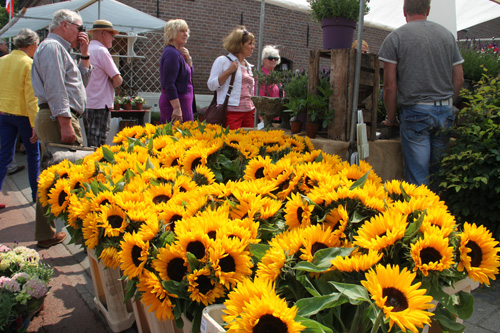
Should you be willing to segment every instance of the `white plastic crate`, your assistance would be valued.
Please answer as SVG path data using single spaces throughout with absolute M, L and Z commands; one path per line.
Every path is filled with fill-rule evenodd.
M 224 322 L 222 318 L 224 314 L 223 310 L 227 309 L 224 304 L 215 304 L 204 308 L 202 314 L 200 329 L 201 333 L 207 333 L 226 332 L 224 328 L 220 325 Z

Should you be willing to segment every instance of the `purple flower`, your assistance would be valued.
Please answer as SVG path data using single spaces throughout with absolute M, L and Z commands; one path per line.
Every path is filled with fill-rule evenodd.
M 35 278 L 35 279 L 28 280 L 24 286 L 23 285 L 23 290 L 29 295 L 34 298 L 40 298 L 46 295 L 46 294 L 48 290 L 45 283 L 44 282 L 40 280 Z
M 2 289 L 6 290 L 10 292 L 19 292 L 20 290 L 20 284 L 15 280 L 5 277 L 1 276 L 3 277 L 0 277 L 0 289 Z

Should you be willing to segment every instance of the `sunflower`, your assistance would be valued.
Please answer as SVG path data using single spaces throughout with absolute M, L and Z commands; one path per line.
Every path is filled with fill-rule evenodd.
M 438 206 L 434 206 L 428 208 L 422 222 L 420 229 L 421 233 L 441 233 L 444 237 L 448 237 L 452 232 L 456 230 L 455 217 L 442 207 Z
M 375 269 L 371 269 L 365 276 L 366 280 L 361 281 L 361 284 L 369 291 L 378 307 L 383 310 L 386 318 L 390 320 L 390 331 L 395 322 L 405 333 L 407 329 L 415 333 L 419 331 L 416 327 L 423 328 L 424 324 L 430 324 L 430 316 L 435 315 L 425 310 L 435 307 L 431 302 L 433 297 L 425 295 L 426 289 L 419 289 L 421 282 L 411 285 L 417 274 L 407 271 L 406 267 L 400 271 L 399 266 L 395 265 L 392 268 L 391 265 L 386 266 L 378 265 Z
M 343 256 L 338 256 L 330 261 L 333 269 L 343 272 L 353 272 L 366 271 L 373 266 L 379 262 L 383 256 L 383 254 L 377 251 L 369 250 L 368 253 L 362 253 L 356 249 L 349 256 L 341 257 Z
M 105 248 L 104 248 L 99 257 L 100 261 L 102 262 L 104 266 L 113 269 L 117 269 L 120 264 L 120 256 L 119 256 L 117 248 L 113 247 L 107 247 Z
M 286 223 L 290 228 L 294 228 L 303 227 L 311 224 L 311 214 L 314 208 L 314 205 L 311 205 L 298 194 L 292 193 L 288 201 L 285 205 L 285 219 Z
M 168 296 L 173 296 L 163 287 L 161 282 L 155 274 L 146 270 L 139 280 L 137 287 L 138 291 L 141 292 L 141 301 L 149 312 L 153 312 L 155 316 L 158 320 L 165 321 L 168 319 L 175 319 L 172 310 L 174 306 Z
M 182 163 L 184 172 L 188 174 L 192 174 L 192 173 L 198 165 L 207 165 L 207 157 L 206 150 L 200 147 L 193 147 L 187 152 L 183 158 Z
M 55 186 L 50 190 L 48 202 L 50 206 L 50 213 L 57 217 L 60 214 L 65 212 L 69 202 L 71 192 L 71 188 L 67 180 L 68 179 L 59 179 L 55 184 Z
M 228 289 L 252 274 L 252 270 L 251 269 L 253 266 L 249 251 L 246 250 L 248 243 L 243 243 L 238 239 L 221 238 L 217 241 L 210 252 L 210 261 L 216 277 L 219 278 L 221 284 L 223 284 Z
M 349 216 L 347 211 L 343 205 L 339 205 L 334 209 L 329 211 L 325 218 L 324 225 L 332 228 L 333 232 L 336 236 L 340 238 L 345 237 L 344 233 L 347 227 L 349 220 Z
M 90 211 L 90 201 L 83 199 L 83 200 L 74 194 L 70 196 L 69 204 L 67 208 L 68 214 L 67 222 L 72 228 L 77 229 L 81 228 L 81 223 L 84 218 Z
M 188 271 L 188 265 L 186 261 L 182 251 L 176 246 L 171 245 L 167 245 L 163 248 L 160 248 L 157 257 L 152 261 L 152 266 L 160 276 L 161 279 L 166 281 L 173 280 L 178 282 L 182 281 Z
M 111 205 L 115 203 L 115 198 L 113 192 L 109 190 L 105 190 L 101 192 L 99 192 L 96 194 L 88 193 L 86 194 L 91 204 L 91 210 L 100 212 L 102 207 L 107 205 Z
M 272 159 L 268 156 L 263 157 L 259 155 L 258 157 L 251 159 L 248 163 L 245 169 L 243 179 L 246 180 L 253 180 L 262 178 L 266 177 L 269 171 L 272 164 Z
M 451 267 L 454 262 L 453 259 L 453 247 L 449 245 L 449 240 L 440 233 L 432 234 L 425 233 L 423 238 L 418 239 L 414 244 L 411 244 L 411 256 L 415 264 L 414 271 L 420 270 L 424 276 L 428 276 L 429 271 L 442 271 Z
M 305 327 L 294 320 L 298 310 L 296 306 L 289 308 L 286 301 L 277 296 L 271 283 L 257 279 L 254 281 L 247 279 L 228 295 L 228 299 L 225 303 L 227 310 L 225 311 L 227 315 L 223 316 L 223 320 L 228 323 L 226 326 L 230 332 L 234 331 L 251 332 L 275 332 L 279 333 L 290 332 L 288 333 L 304 331 Z
M 299 255 L 301 260 L 312 262 L 315 254 L 318 250 L 335 247 L 340 247 L 340 242 L 338 236 L 333 233 L 331 228 L 320 225 L 306 227 L 302 232 L 303 242 L 303 248 L 300 249 L 303 254 Z
M 160 206 L 166 204 L 172 197 L 173 193 L 172 184 L 163 183 L 156 186 L 150 186 L 144 194 L 145 199 L 151 202 L 156 205 Z
M 206 306 L 215 303 L 215 299 L 225 296 L 224 288 L 221 284 L 211 279 L 210 274 L 210 269 L 206 267 L 199 270 L 195 270 L 192 274 L 187 274 L 187 279 L 189 283 L 188 290 L 190 294 L 190 298 L 198 303 L 202 303 Z
M 99 217 L 96 212 L 91 212 L 83 218 L 83 225 L 82 229 L 83 237 L 85 241 L 85 245 L 89 248 L 93 250 L 99 242 L 99 229 L 97 225 Z
M 206 233 L 203 232 L 203 230 L 194 230 L 189 232 L 177 234 L 178 238 L 176 243 L 179 247 L 182 252 L 185 258 L 188 252 L 192 253 L 198 260 L 203 261 L 207 258 L 208 254 L 208 249 L 213 242 Z
M 197 165 L 199 166 L 196 166 L 193 172 L 193 180 L 198 186 L 207 185 L 213 184 L 215 181 L 215 175 L 211 170 L 211 169 L 206 166 L 202 165 Z
M 277 279 L 281 273 L 281 271 L 284 266 L 287 259 L 287 256 L 284 250 L 280 247 L 271 247 L 257 264 L 257 268 L 256 275 L 260 279 L 273 282 L 277 280 Z
M 378 251 L 392 245 L 403 237 L 407 228 L 406 216 L 394 210 L 387 210 L 387 211 L 372 218 L 367 222 L 364 223 L 358 231 L 358 235 L 354 236 L 355 244 L 361 247 Z
M 99 218 L 98 227 L 104 229 L 104 236 L 109 237 L 116 237 L 125 232 L 128 224 L 126 219 L 126 215 L 124 211 L 115 205 L 113 206 L 109 206 L 103 207 Z
M 119 253 L 121 263 L 120 268 L 124 271 L 124 275 L 128 276 L 129 279 L 143 275 L 144 266 L 148 259 L 149 242 L 147 240 L 146 242 L 141 239 L 140 234 L 135 233 L 124 233 L 123 239 L 120 243 L 121 249 Z
M 500 249 L 496 246 L 500 243 L 494 239 L 491 233 L 483 226 L 477 226 L 474 224 L 465 223 L 463 232 L 459 235 L 461 240 L 459 249 L 460 251 L 460 261 L 457 268 L 460 272 L 466 270 L 470 278 L 481 283 L 490 284 L 490 279 L 495 280 L 495 275 L 499 273 L 500 259 L 498 253 Z

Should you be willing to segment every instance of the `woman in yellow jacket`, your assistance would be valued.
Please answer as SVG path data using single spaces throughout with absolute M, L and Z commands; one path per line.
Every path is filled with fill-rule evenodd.
M 37 99 L 32 88 L 31 77 L 32 58 L 38 46 L 39 38 L 35 32 L 29 29 L 22 29 L 14 39 L 14 45 L 18 48 L 7 55 L 0 58 L 0 77 L 2 81 L 0 88 L 0 138 L 1 142 L 0 155 L 0 190 L 4 181 L 8 165 L 12 162 L 15 151 L 16 140 L 19 132 L 27 153 L 28 172 L 33 201 L 36 199 L 40 157 L 38 139 L 34 130 L 34 122 L 38 110 Z M 1 209 L 6 206 L 0 205 Z

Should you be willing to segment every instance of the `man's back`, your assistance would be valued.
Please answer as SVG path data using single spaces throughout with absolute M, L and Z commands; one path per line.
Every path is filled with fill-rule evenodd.
M 397 63 L 398 85 L 398 104 L 407 105 L 413 105 L 418 103 L 446 99 L 453 96 L 452 67 L 457 64 L 463 62 L 454 38 L 450 31 L 436 23 L 424 20 L 417 20 L 409 23 L 397 29 L 388 36 L 381 47 L 379 58 L 384 62 Z

